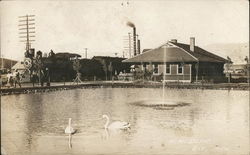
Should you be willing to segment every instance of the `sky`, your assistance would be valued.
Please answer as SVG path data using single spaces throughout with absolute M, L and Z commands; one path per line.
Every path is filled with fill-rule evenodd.
M 20 60 L 24 60 L 25 44 L 20 42 L 18 26 L 19 16 L 30 15 L 35 15 L 35 42 L 31 45 L 36 51 L 40 50 L 43 52 L 48 53 L 52 48 L 54 52 L 70 52 L 79 54 L 85 56 L 85 48 L 88 48 L 88 58 L 95 56 L 115 56 L 115 52 L 121 57 L 125 46 L 124 41 L 129 32 L 133 29 L 125 24 L 129 21 L 134 23 L 137 29 L 137 33 L 141 42 L 141 49 L 150 48 L 155 48 L 165 43 L 171 39 L 176 39 L 180 42 L 189 44 L 190 37 L 195 37 L 197 45 L 201 47 L 212 44 L 223 43 L 249 43 L 249 4 L 248 0 L 169 0 L 162 1 L 144 0 L 113 0 L 103 1 L 99 0 L 89 1 L 80 0 L 70 1 L 59 1 L 55 0 L 51 1 L 16 1 L 0 1 L 1 29 L 1 53 L 2 57 Z

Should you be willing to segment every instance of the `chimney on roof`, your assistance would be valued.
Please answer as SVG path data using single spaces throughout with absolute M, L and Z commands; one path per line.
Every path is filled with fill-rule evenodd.
M 195 50 L 195 38 L 194 37 L 190 37 L 190 51 L 194 52 Z
M 177 39 L 171 39 L 170 41 L 174 43 L 177 43 Z
M 137 46 L 138 54 L 140 54 L 140 40 L 138 38 L 137 42 Z

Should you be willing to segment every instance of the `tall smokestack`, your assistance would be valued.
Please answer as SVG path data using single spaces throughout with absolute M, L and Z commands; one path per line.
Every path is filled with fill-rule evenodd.
M 134 51 L 134 55 L 135 57 L 137 53 L 136 52 L 136 29 L 137 28 L 133 27 L 133 39 Z
M 131 22 L 127 22 L 127 25 L 133 28 L 133 38 L 134 52 L 134 56 L 136 56 L 136 29 L 135 25 Z
M 140 54 L 140 40 L 138 38 L 137 42 L 138 54 Z
M 129 39 L 129 58 L 131 58 L 131 38 L 130 33 L 128 33 Z
M 190 51 L 194 52 L 195 50 L 195 38 L 194 37 L 190 37 Z

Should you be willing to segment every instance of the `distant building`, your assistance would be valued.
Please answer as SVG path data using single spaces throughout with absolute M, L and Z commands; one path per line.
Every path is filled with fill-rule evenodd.
M 190 40 L 190 45 L 181 43 L 178 43 L 176 39 L 169 41 L 165 44 L 157 48 L 144 51 L 142 54 L 136 56 L 125 60 L 122 62 L 137 65 L 139 65 L 140 69 L 144 71 L 152 69 L 154 77 L 160 77 L 167 82 L 173 82 L 177 81 L 184 82 L 196 82 L 200 81 L 215 82 L 220 82 L 225 80 L 225 75 L 223 72 L 223 68 L 225 63 L 230 61 L 221 57 L 211 53 L 195 45 L 195 38 L 191 37 Z M 165 75 L 165 78 L 162 76 Z
M 224 72 L 226 75 L 226 76 L 231 78 L 231 82 L 247 82 L 247 80 L 249 77 L 249 72 L 248 74 L 250 66 L 249 62 L 248 64 L 225 64 L 224 67 Z
M 21 77 L 21 82 L 30 82 L 30 75 L 29 70 L 24 67 L 24 63 L 21 61 L 19 61 L 11 68 L 12 72 L 17 71 L 20 73 Z
M 55 58 L 62 59 L 66 59 L 70 60 L 73 59 L 82 57 L 78 54 L 65 52 L 63 53 L 57 53 L 55 54 Z
M 117 57 L 101 56 L 95 56 L 91 59 L 94 60 L 99 61 L 102 65 L 103 69 L 105 73 L 105 79 L 107 80 L 111 80 L 112 76 L 116 76 L 117 75 L 121 72 L 121 73 L 124 72 L 129 72 L 130 68 L 129 64 L 125 64 L 121 62 L 126 59 L 124 58 Z
M 9 71 L 12 67 L 13 66 L 18 62 L 15 60 L 8 59 L 4 58 L 0 58 L 0 62 L 1 68 L 9 69 Z

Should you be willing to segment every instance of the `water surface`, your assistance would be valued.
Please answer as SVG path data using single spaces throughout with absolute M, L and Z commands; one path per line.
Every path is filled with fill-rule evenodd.
M 77 89 L 43 93 L 1 96 L 1 145 L 8 154 L 32 154 L 36 155 L 43 154 L 248 154 L 249 148 L 249 95 L 247 91 L 207 90 L 187 90 L 165 89 L 163 96 L 162 89 L 142 88 L 97 88 L 95 89 Z M 102 117 L 103 113 L 109 115 L 112 120 L 121 120 L 130 122 L 132 130 L 119 132 L 106 132 L 103 128 L 105 121 Z M 166 100 L 176 102 L 190 103 L 184 106 L 180 106 L 171 108 L 163 106 L 139 106 L 133 103 L 145 101 L 155 102 L 162 99 L 164 95 Z M 69 116 L 72 118 L 72 125 L 79 131 L 72 138 L 72 148 L 68 148 L 68 136 L 63 133 L 67 125 Z

